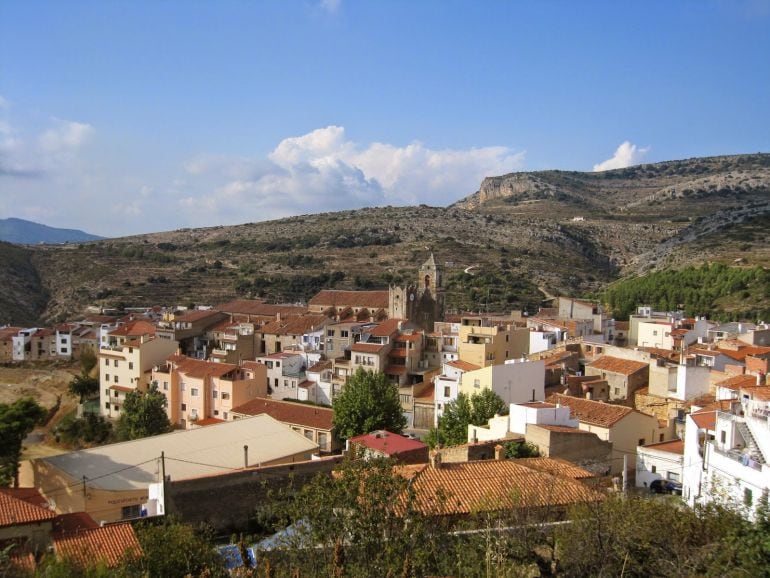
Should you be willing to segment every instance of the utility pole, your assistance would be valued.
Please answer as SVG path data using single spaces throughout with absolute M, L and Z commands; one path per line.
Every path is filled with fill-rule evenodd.
M 162 493 L 162 502 L 161 506 L 163 515 L 165 515 L 166 511 L 165 507 L 166 503 L 166 485 L 165 462 L 165 455 L 163 450 L 161 453 L 161 473 L 162 479 L 161 483 Z
M 623 461 L 622 484 L 622 492 L 624 496 L 627 491 L 628 471 L 627 469 L 628 465 L 627 463 L 628 459 L 628 455 L 624 453 L 623 457 Z

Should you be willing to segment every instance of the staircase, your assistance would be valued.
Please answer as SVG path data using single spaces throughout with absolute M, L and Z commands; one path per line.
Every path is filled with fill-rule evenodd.
M 749 451 L 749 455 L 756 461 L 762 464 L 767 463 L 762 452 L 758 446 L 750 429 L 745 422 L 736 422 L 737 428 L 744 440 Z

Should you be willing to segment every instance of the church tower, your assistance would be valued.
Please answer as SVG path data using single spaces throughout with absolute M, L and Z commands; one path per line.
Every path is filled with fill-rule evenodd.
M 435 321 L 443 320 L 444 308 L 444 296 L 442 274 L 432 254 L 420 267 L 417 282 L 404 287 L 390 286 L 389 291 L 389 317 L 409 320 L 426 331 L 433 331 Z

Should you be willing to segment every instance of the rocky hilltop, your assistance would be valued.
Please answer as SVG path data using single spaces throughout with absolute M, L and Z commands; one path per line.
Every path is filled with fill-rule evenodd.
M 770 154 L 756 154 L 671 161 L 597 173 L 542 171 L 486 178 L 477 192 L 448 207 L 384 207 L 310 215 L 236 226 L 188 229 L 71 245 L 12 246 L 0 243 L 0 322 L 29 324 L 60 320 L 81 313 L 89 305 L 109 307 L 222 302 L 241 295 L 288 303 L 306 300 L 323 287 L 347 289 L 386 288 L 390 284 L 413 280 L 417 268 L 431 250 L 445 269 L 448 306 L 460 309 L 535 309 L 545 293 L 581 294 L 601 290 L 616 279 L 653 270 L 712 261 L 741 266 L 770 266 Z

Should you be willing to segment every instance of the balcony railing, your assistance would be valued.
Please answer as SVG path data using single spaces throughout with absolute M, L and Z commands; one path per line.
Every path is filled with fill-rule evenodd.
M 749 456 L 738 449 L 722 449 L 717 446 L 718 445 L 711 443 L 713 450 L 718 454 L 726 457 L 740 463 L 742 465 L 761 472 L 762 467 L 760 463 L 754 460 Z

